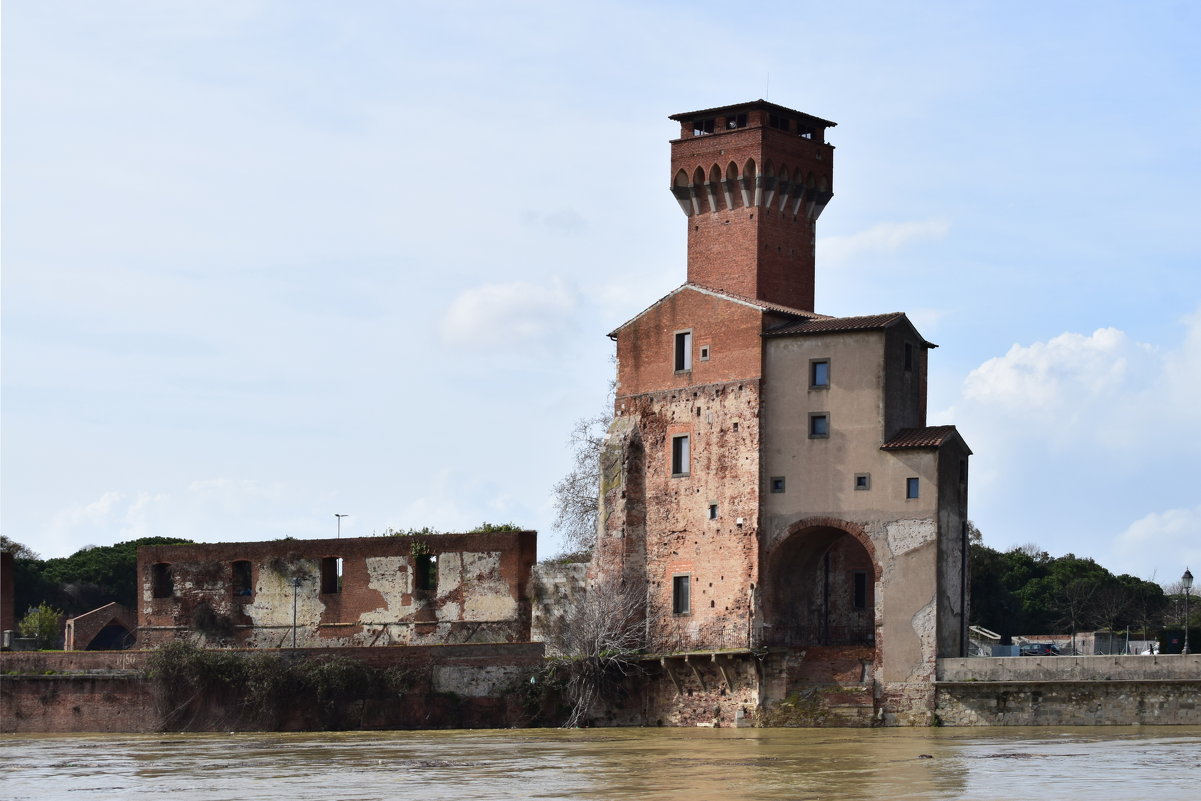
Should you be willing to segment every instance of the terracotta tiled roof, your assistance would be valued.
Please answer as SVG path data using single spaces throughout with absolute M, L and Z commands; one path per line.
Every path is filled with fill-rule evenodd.
M 755 307 L 767 311 L 788 315 L 806 320 L 811 319 L 834 319 L 809 311 L 801 310 L 735 294 L 690 282 L 682 285 L 663 296 L 612 331 L 609 335 L 612 339 L 622 329 L 665 300 L 684 290 L 691 290 Z
M 885 450 L 919 448 L 939 448 L 953 436 L 958 436 L 958 432 L 954 425 L 942 425 L 917 428 L 910 428 L 901 430 L 890 439 L 881 445 L 881 449 Z
M 902 311 L 884 314 L 850 317 L 828 317 L 788 322 L 764 332 L 764 336 L 794 335 L 799 334 L 815 334 L 867 330 L 886 328 L 906 318 Z

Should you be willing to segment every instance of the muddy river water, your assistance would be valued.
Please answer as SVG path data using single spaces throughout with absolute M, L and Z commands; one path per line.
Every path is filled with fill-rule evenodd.
M 18 801 L 167 798 L 177 801 L 336 801 L 344 799 L 456 799 L 672 799 L 738 801 L 745 799 L 873 799 L 1085 799 L 1178 801 L 1201 798 L 1201 727 L 1088 728 L 892 729 L 885 730 L 699 729 L 506 730 L 288 734 L 49 735 L 0 737 L 0 798 Z

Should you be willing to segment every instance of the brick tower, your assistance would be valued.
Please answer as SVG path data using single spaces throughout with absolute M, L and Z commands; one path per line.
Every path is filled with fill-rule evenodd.
M 672 191 L 688 218 L 688 281 L 732 294 L 802 310 L 814 310 L 815 222 L 832 195 L 833 147 L 825 142 L 825 130 L 835 123 L 758 99 L 753 102 L 678 114 L 669 118 L 681 123 L 681 137 L 671 142 Z
M 798 693 L 838 699 L 828 711 L 855 725 L 929 723 L 933 716 L 935 666 L 938 656 L 961 656 L 965 648 L 967 477 L 968 447 L 952 425 L 926 425 L 926 362 L 932 348 L 902 312 L 836 318 L 814 313 L 814 228 L 831 193 L 833 148 L 824 141 L 829 121 L 760 100 L 671 116 L 682 132 L 671 144 L 671 188 L 688 220 L 687 281 L 611 332 L 618 354 L 614 417 L 602 456 L 598 536 L 589 573 L 591 587 L 604 594 L 619 588 L 645 598 L 645 632 L 660 669 L 646 687 L 641 719 L 736 724 L 749 716 L 771 721 L 775 703 Z

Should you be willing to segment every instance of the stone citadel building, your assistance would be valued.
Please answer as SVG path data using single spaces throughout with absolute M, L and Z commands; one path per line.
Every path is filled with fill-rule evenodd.
M 762 100 L 674 115 L 682 130 L 671 144 L 671 189 L 687 219 L 687 281 L 612 332 L 618 359 L 615 414 L 603 460 L 600 533 L 591 568 L 592 586 L 613 581 L 646 593 L 649 632 L 677 659 L 662 661 L 673 686 L 664 693 L 697 708 L 778 701 L 807 688 L 854 687 L 858 692 L 838 703 L 846 716 L 892 723 L 926 723 L 932 711 L 936 658 L 965 654 L 968 448 L 953 426 L 926 425 L 927 357 L 932 348 L 902 312 L 834 318 L 814 312 L 815 226 L 832 193 L 834 148 L 824 138 L 832 122 Z M 707 680 L 695 665 L 704 653 L 727 667 Z M 686 691 L 677 673 L 698 683 Z

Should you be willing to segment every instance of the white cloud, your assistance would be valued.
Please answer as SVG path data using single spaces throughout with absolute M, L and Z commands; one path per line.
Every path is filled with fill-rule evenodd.
M 1014 345 L 1004 356 L 990 359 L 969 374 L 964 383 L 964 395 L 968 399 L 1013 410 L 1031 410 L 1054 411 L 1068 404 L 1077 405 L 1084 399 L 1100 396 L 1120 386 L 1126 378 L 1129 356 L 1136 349 L 1123 332 L 1113 328 L 1097 329 L 1090 337 L 1075 333 L 1065 333 L 1046 342 L 1037 342 L 1028 346 Z
M 442 319 L 441 328 L 443 340 L 449 344 L 475 349 L 499 349 L 536 344 L 547 344 L 548 338 L 567 329 L 577 304 L 574 292 L 560 279 L 554 277 L 548 287 L 524 282 L 481 285 L 462 292 L 453 300 Z
M 880 223 L 856 234 L 818 238 L 817 244 L 817 259 L 820 264 L 834 264 L 849 261 L 862 254 L 881 253 L 891 253 L 915 242 L 944 238 L 950 229 L 949 221 L 938 218 L 920 221 Z
M 1195 567 L 1201 564 L 1201 505 L 1191 508 L 1180 508 L 1151 513 L 1135 521 L 1117 537 L 1113 547 L 1114 567 L 1123 572 L 1131 572 L 1144 577 L 1149 577 L 1148 566 L 1155 564 L 1148 554 L 1170 554 L 1181 564 L 1180 573 L 1185 566 Z M 1178 574 L 1156 575 L 1156 581 L 1167 582 L 1174 581 Z

